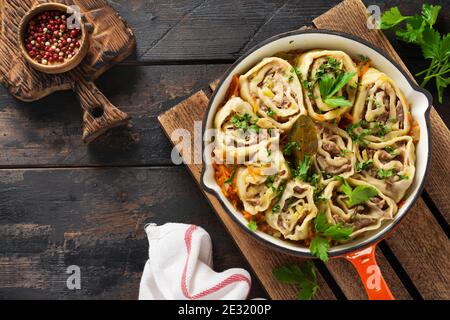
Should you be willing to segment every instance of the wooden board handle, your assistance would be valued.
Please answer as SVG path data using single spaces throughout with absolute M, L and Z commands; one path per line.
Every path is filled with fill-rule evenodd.
M 110 129 L 127 123 L 130 118 L 129 115 L 123 112 L 113 105 L 100 91 L 93 82 L 86 79 L 81 75 L 74 72 L 72 88 L 77 95 L 83 110 L 83 133 L 82 138 L 85 143 L 89 143 Z

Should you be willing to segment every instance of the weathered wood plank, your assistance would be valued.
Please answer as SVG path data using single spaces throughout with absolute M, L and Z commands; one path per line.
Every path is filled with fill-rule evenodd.
M 444 299 L 448 298 L 448 256 L 450 242 L 422 200 L 420 198 L 418 202 L 410 211 L 406 219 L 411 223 L 404 222 L 398 229 L 394 237 L 388 242 L 395 254 L 406 268 L 410 277 L 418 288 L 421 294 L 426 298 L 439 298 Z M 384 50 L 395 60 L 407 70 L 396 52 L 380 30 L 369 30 L 366 25 L 366 10 L 360 0 L 346 0 L 331 10 L 312 21 L 316 27 L 343 31 L 357 35 L 375 44 Z M 434 110 L 430 116 L 433 129 L 433 155 L 430 166 L 429 177 L 433 177 L 427 179 L 426 190 L 438 199 L 436 203 L 443 214 L 448 218 L 448 193 L 450 189 L 448 182 L 448 173 L 450 165 L 447 161 L 442 161 L 450 152 L 450 146 L 448 142 L 450 137 L 450 132 L 436 112 Z M 417 261 L 423 261 L 420 277 L 416 276 L 417 270 Z M 433 261 L 427 261 L 424 251 L 433 257 Z M 412 243 L 416 243 L 422 250 L 418 250 Z M 433 233 L 433 241 L 428 237 Z M 433 287 L 430 283 L 434 283 Z
M 69 92 L 58 93 L 34 103 L 23 103 L 9 96 L 5 89 L 0 87 L 0 167 L 11 166 L 80 166 L 103 165 L 163 165 L 172 164 L 170 157 L 171 147 L 159 126 L 156 116 L 188 95 L 204 86 L 217 77 L 226 69 L 227 65 L 189 65 L 179 66 L 116 67 L 98 81 L 99 87 L 112 102 L 120 106 L 133 117 L 133 126 L 131 130 L 116 130 L 87 147 L 79 138 L 81 131 L 79 124 L 80 111 L 75 97 Z
M 199 59 L 235 59 L 252 46 L 265 39 L 276 34 L 293 30 L 303 25 L 310 24 L 312 20 L 338 4 L 340 0 L 278 0 L 274 1 L 240 0 L 227 1 L 215 0 L 204 1 L 200 0 L 191 1 L 181 0 L 174 0 L 155 2 L 136 0 L 110 0 L 109 2 L 124 18 L 134 31 L 137 41 L 136 55 L 130 57 L 128 61 L 172 61 Z M 366 1 L 366 5 L 378 5 L 382 11 L 396 5 L 406 14 L 414 14 L 419 12 L 423 1 L 416 0 L 410 1 L 382 0 Z M 391 32 L 389 39 L 400 46 L 402 57 L 421 57 L 420 50 L 412 50 L 406 45 L 398 43 Z M 443 9 L 440 14 L 437 27 L 445 31 L 449 29 L 450 21 L 450 13 Z M 446 0 L 433 2 L 446 5 Z
M 194 182 L 183 167 L 153 168 L 139 168 L 34 169 L 22 169 L 0 170 L 0 241 L 2 248 L 0 255 L 0 297 L 9 298 L 16 296 L 39 298 L 38 291 L 60 299 L 67 298 L 114 298 L 133 299 L 137 298 L 140 276 L 148 255 L 148 244 L 143 227 L 148 221 L 160 224 L 170 221 L 198 224 L 206 229 L 213 239 L 215 264 L 222 270 L 232 267 L 249 268 L 244 259 L 240 256 L 225 230 L 197 189 Z M 66 289 L 66 268 L 73 264 L 81 267 L 82 289 L 73 291 Z M 253 273 L 252 297 L 266 296 Z
M 450 241 L 435 220 L 423 200 L 419 199 L 417 203 L 405 218 L 401 225 L 395 231 L 387 242 L 402 266 L 406 271 L 421 294 L 424 298 L 434 300 L 439 299 L 446 300 L 450 299 L 450 261 L 448 255 L 450 251 Z

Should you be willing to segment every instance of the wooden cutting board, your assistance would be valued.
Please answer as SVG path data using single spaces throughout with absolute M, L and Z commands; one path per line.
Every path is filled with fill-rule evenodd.
M 435 218 L 427 204 L 436 204 L 447 216 L 449 205 L 448 195 L 450 191 L 450 186 L 446 180 L 449 165 L 439 160 L 446 157 L 450 152 L 450 132 L 433 108 L 430 115 L 433 132 L 433 156 L 424 193 L 433 199 L 420 198 L 391 238 L 382 242 L 376 256 L 383 273 L 396 299 L 408 299 L 420 297 L 434 299 L 448 299 L 450 295 L 447 285 L 449 261 L 447 255 L 450 249 L 448 238 Z M 245 233 L 228 215 L 214 196 L 204 191 L 206 197 L 246 258 L 271 298 L 276 299 L 295 299 L 297 290 L 294 286 L 283 285 L 277 282 L 272 275 L 272 268 L 289 262 L 302 263 L 300 259 L 268 249 Z M 371 42 L 388 54 L 406 70 L 405 66 L 387 39 L 381 31 L 367 29 L 367 9 L 360 0 L 345 0 L 313 21 L 313 28 L 335 30 L 350 33 Z M 315 261 L 319 271 L 319 282 L 320 290 L 316 299 L 334 299 L 338 298 L 365 299 L 366 295 L 355 272 L 349 264 L 341 259 L 333 259 L 325 265 L 319 261 Z M 211 92 L 215 87 L 217 80 L 210 87 L 198 92 L 158 117 L 165 132 L 174 144 L 178 143 L 177 138 L 170 136 L 174 130 L 181 128 L 189 130 L 192 137 L 196 134 L 201 135 L 201 126 L 194 126 L 195 121 L 203 121 Z M 202 164 L 187 164 L 188 169 L 198 184 L 200 181 Z M 202 154 L 194 147 L 191 155 L 182 155 L 194 159 L 194 154 Z M 428 234 L 434 234 L 432 243 Z
M 76 94 L 83 110 L 83 140 L 88 143 L 109 129 L 126 123 L 129 116 L 111 104 L 95 85 L 93 81 L 112 66 L 126 58 L 135 49 L 135 38 L 132 31 L 112 7 L 104 0 L 68 0 L 52 1 L 78 6 L 86 22 L 91 25 L 90 42 L 90 47 L 86 56 L 79 66 L 68 72 L 56 75 L 50 75 L 42 73 L 33 69 L 20 54 L 17 36 L 19 25 L 22 18 L 30 9 L 37 5 L 49 1 L 27 0 L 1 0 L 0 5 L 0 81 L 9 91 L 16 98 L 23 101 L 34 101 L 44 97 L 56 91 L 72 89 Z

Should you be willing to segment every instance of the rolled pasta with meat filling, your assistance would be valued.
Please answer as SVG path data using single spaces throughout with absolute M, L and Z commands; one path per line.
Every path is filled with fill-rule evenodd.
M 346 53 L 341 51 L 321 50 L 312 50 L 303 54 L 298 58 L 297 65 L 303 86 L 305 103 L 308 111 L 308 115 L 317 121 L 331 120 L 337 118 L 344 113 L 350 110 L 355 100 L 358 81 L 357 69 L 351 58 Z M 336 79 L 345 73 L 354 74 L 344 86 L 335 92 L 329 87 L 325 91 L 326 83 L 323 79 Z M 334 93 L 329 96 L 323 96 L 327 93 Z M 342 103 L 343 99 L 348 102 Z
M 321 123 L 316 123 L 316 126 L 318 134 L 318 147 L 315 162 L 317 170 L 322 173 L 324 183 L 328 183 L 334 176 L 339 175 L 346 178 L 354 174 L 355 155 L 353 151 L 353 142 L 347 132 L 334 125 L 324 122 Z
M 278 148 L 279 134 L 278 130 L 261 130 L 255 125 L 259 118 L 256 116 L 250 104 L 238 97 L 232 97 L 216 114 L 214 123 L 217 130 L 214 148 L 214 154 L 217 164 L 225 161 L 229 164 L 233 163 L 237 163 L 241 164 L 253 161 L 256 156 L 267 154 L 260 151 L 272 148 L 272 144 Z
M 402 92 L 394 81 L 385 74 L 373 68 L 370 68 L 363 76 L 361 80 L 360 87 L 353 111 L 353 123 L 360 126 L 355 128 L 355 134 L 361 134 L 365 128 L 367 130 L 364 134 L 366 140 L 378 142 L 407 134 L 410 130 L 411 124 L 409 105 Z
M 351 188 L 356 188 L 360 186 L 368 188 L 372 188 L 376 191 L 375 195 L 363 202 L 352 206 L 349 203 L 349 197 L 344 191 L 343 182 L 339 180 L 334 180 L 327 185 L 324 191 L 324 195 L 327 199 L 325 206 L 326 215 L 330 223 L 336 224 L 339 223 L 346 227 L 350 227 L 354 230 L 351 235 L 352 238 L 367 231 L 378 229 L 383 221 L 392 219 L 397 212 L 397 205 L 392 199 L 383 194 L 380 190 L 364 181 L 357 180 L 352 178 L 348 178 L 347 182 Z
M 366 148 L 362 148 L 355 144 L 355 150 L 357 162 L 357 174 L 353 177 L 367 182 L 376 187 L 384 194 L 390 197 L 397 203 L 401 200 L 412 183 L 415 172 L 415 148 L 412 137 L 408 136 L 405 136 L 378 143 L 369 143 Z
M 272 206 L 273 207 L 266 212 L 266 221 L 272 228 L 280 232 L 286 240 L 287 239 L 297 241 L 306 239 L 310 231 L 310 224 L 317 214 L 317 208 L 314 202 L 313 196 L 314 192 L 314 188 L 307 183 L 301 182 L 297 180 L 292 180 L 287 183 L 284 191 L 279 201 Z
M 288 131 L 299 116 L 306 113 L 303 103 L 302 89 L 299 81 L 291 64 L 285 60 L 275 57 L 265 58 L 258 64 L 239 78 L 240 87 L 240 91 L 242 98 L 252 105 L 254 112 L 262 118 L 258 121 L 258 125 L 263 128 L 277 128 L 284 131 Z
M 257 163 L 239 168 L 236 173 L 236 187 L 237 193 L 244 206 L 245 211 L 253 215 L 255 215 L 268 209 L 276 195 L 281 184 L 285 182 L 290 176 L 286 162 L 281 152 L 277 151 L 271 158 L 272 161 L 268 164 L 264 163 Z

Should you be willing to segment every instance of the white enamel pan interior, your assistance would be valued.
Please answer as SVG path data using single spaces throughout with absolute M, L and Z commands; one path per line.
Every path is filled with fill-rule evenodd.
M 299 49 L 303 51 L 314 49 L 342 50 L 354 58 L 361 54 L 370 58 L 373 66 L 386 74 L 394 80 L 403 92 L 410 104 L 412 116 L 418 123 L 420 127 L 420 140 L 416 147 L 416 172 L 413 183 L 405 197 L 405 202 L 396 215 L 393 221 L 387 222 L 377 230 L 355 240 L 331 248 L 329 253 L 331 257 L 338 256 L 351 252 L 377 242 L 402 219 L 419 195 L 422 187 L 430 156 L 431 146 L 431 141 L 428 118 L 429 109 L 431 105 L 431 97 L 429 93 L 413 83 L 399 66 L 382 54 L 380 50 L 368 43 L 351 35 L 325 30 L 307 30 L 290 32 L 270 38 L 252 49 L 237 61 L 223 76 L 210 101 L 208 111 L 203 124 L 204 129 L 213 128 L 213 121 L 217 110 L 223 101 L 227 90 L 234 74 L 242 75 L 264 58 L 272 56 L 279 52 Z M 204 134 L 203 141 L 203 165 L 202 185 L 209 192 L 215 194 L 232 218 L 245 230 L 266 244 L 277 249 L 300 256 L 311 257 L 309 249 L 296 243 L 278 239 L 259 231 L 253 232 L 246 227 L 248 223 L 245 219 L 222 194 L 220 188 L 214 179 L 214 170 L 211 164 L 211 143 Z

